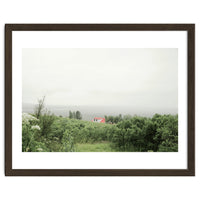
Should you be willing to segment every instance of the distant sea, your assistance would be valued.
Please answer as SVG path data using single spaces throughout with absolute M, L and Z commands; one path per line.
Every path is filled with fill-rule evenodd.
M 82 119 L 85 120 L 90 121 L 95 117 L 103 117 L 106 115 L 111 115 L 115 116 L 120 114 L 125 115 L 130 115 L 134 116 L 135 115 L 139 116 L 152 117 L 155 113 L 162 114 L 177 114 L 178 110 L 174 108 L 139 108 L 135 107 L 117 106 L 73 106 L 49 105 L 45 105 L 45 108 L 54 114 L 58 116 L 68 117 L 69 115 L 69 111 L 80 111 L 82 115 Z M 22 106 L 22 112 L 31 113 L 33 113 L 36 105 L 27 103 L 23 103 Z

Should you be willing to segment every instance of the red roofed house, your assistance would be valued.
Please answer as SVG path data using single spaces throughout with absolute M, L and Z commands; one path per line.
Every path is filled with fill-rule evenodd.
M 91 121 L 95 122 L 100 123 L 105 123 L 105 118 L 97 117 L 96 117 Z

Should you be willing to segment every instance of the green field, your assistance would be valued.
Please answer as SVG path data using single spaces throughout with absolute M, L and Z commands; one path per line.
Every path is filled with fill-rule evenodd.
M 76 146 L 76 151 L 79 152 L 114 152 L 114 150 L 115 149 L 111 148 L 111 143 L 109 142 L 101 142 L 97 143 L 92 143 L 94 144 L 88 143 L 78 143 Z

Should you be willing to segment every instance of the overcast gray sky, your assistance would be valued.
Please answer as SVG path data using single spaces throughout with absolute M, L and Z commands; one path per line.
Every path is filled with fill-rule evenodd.
M 23 103 L 31 103 L 36 104 L 38 99 L 45 95 L 47 105 L 67 105 L 71 106 L 75 105 L 80 106 L 84 105 L 99 106 L 126 106 L 135 107 L 143 109 L 148 108 L 170 109 L 178 112 L 178 50 L 174 48 L 168 49 L 155 49 L 113 48 L 102 48 L 58 49 L 54 48 L 44 49 L 23 49 L 22 57 L 23 91 Z

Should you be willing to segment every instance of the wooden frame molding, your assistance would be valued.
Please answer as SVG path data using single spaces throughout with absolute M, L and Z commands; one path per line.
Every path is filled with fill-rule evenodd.
M 5 175 L 8 176 L 194 176 L 195 174 L 195 25 L 193 24 L 6 24 L 5 27 Z M 187 169 L 13 169 L 12 166 L 12 32 L 15 31 L 187 31 L 187 85 L 188 102 L 187 113 L 187 125 L 188 129 L 187 131 L 188 137 L 187 161 L 188 165 Z

